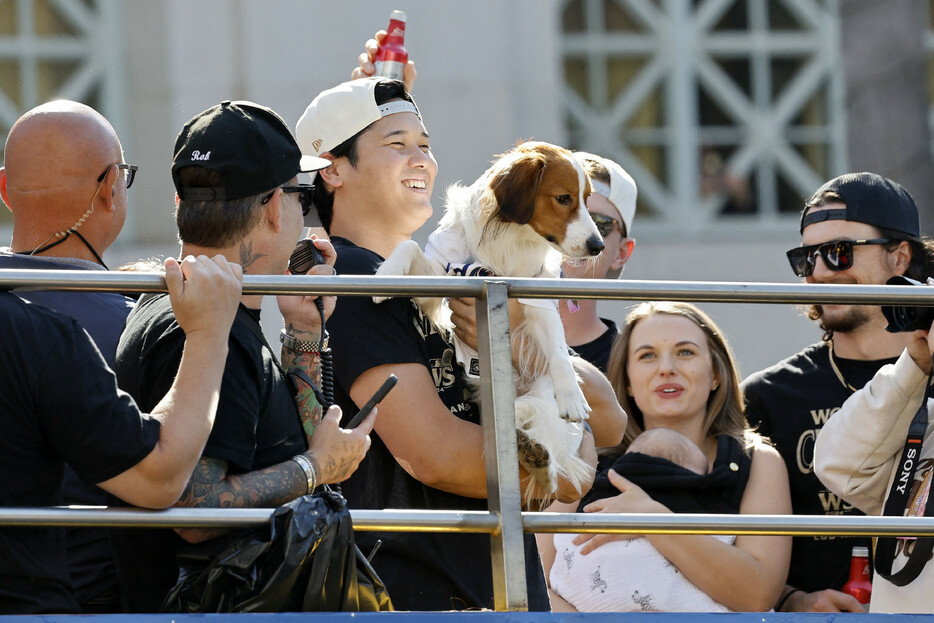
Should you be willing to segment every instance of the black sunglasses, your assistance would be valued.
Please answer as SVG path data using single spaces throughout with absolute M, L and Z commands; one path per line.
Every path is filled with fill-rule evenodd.
M 837 272 L 846 270 L 852 267 L 854 258 L 853 251 L 854 246 L 889 244 L 891 240 L 883 238 L 877 239 L 855 240 L 845 240 L 833 241 L 820 244 L 800 247 L 787 251 L 786 255 L 795 274 L 799 277 L 806 277 L 813 274 L 818 254 L 822 257 L 826 267 L 830 270 Z
M 301 206 L 303 216 L 308 215 L 313 205 L 313 197 L 314 185 L 310 184 L 300 184 L 293 186 L 282 186 L 281 188 L 284 193 L 298 193 L 299 202 Z
M 303 216 L 307 216 L 313 205 L 313 193 L 315 186 L 311 184 L 301 184 L 292 186 L 283 186 L 279 188 L 285 193 L 299 193 L 299 201 L 302 211 Z M 266 203 L 274 196 L 275 190 L 261 200 L 262 205 Z
M 601 236 L 605 238 L 611 234 L 615 230 L 619 230 L 622 236 L 622 225 L 617 219 L 598 213 L 589 213 Z
M 117 168 L 125 171 L 126 188 L 129 189 L 132 185 L 138 169 L 138 165 L 134 165 L 123 163 L 110 164 L 97 179 L 99 183 L 103 181 L 111 167 L 116 166 Z

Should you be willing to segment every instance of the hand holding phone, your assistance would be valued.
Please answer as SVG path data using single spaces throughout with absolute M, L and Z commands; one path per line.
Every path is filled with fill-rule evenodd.
M 355 416 L 351 420 L 345 428 L 352 429 L 358 426 L 369 414 L 372 410 L 389 392 L 396 384 L 399 379 L 393 374 L 390 375 L 373 395 L 361 408 Z

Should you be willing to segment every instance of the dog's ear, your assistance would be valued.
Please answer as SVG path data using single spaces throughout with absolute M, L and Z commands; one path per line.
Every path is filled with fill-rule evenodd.
M 534 211 L 538 188 L 545 170 L 545 160 L 537 153 L 526 153 L 521 155 L 511 163 L 496 174 L 491 183 L 491 187 L 497 202 L 499 210 L 498 215 L 502 220 L 523 224 L 527 224 L 531 219 Z

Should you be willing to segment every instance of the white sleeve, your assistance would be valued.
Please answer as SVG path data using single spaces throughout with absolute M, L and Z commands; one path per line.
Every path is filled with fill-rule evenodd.
M 905 444 L 910 424 L 923 398 L 927 376 L 904 351 L 895 364 L 882 367 L 865 387 L 853 394 L 827 422 L 817 437 L 815 449 L 815 470 L 818 477 L 829 489 L 867 514 L 881 515 L 894 470 Z

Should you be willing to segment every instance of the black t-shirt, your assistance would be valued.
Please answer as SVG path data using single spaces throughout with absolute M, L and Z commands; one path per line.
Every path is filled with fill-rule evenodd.
M 37 305 L 30 305 L 8 293 L 0 293 L 0 338 L 3 346 L 0 350 L 0 506 L 40 507 L 57 505 L 65 461 L 87 482 L 98 483 L 114 477 L 137 464 L 153 450 L 160 434 L 158 422 L 141 414 L 129 396 L 118 391 L 113 375 L 85 331 L 74 320 Z M 65 563 L 65 531 L 61 528 L 3 528 L 0 532 L 0 613 L 77 612 Z
M 308 448 L 293 394 L 272 353 L 253 330 L 259 330 L 259 313 L 241 306 L 231 330 L 215 423 L 202 455 L 227 462 L 229 473 L 234 474 L 256 471 L 283 462 Z M 130 316 L 117 350 L 116 371 L 121 387 L 130 393 L 144 409 L 150 409 L 161 400 L 173 383 L 184 346 L 184 333 L 175 320 L 168 295 L 142 299 Z M 185 543 L 172 529 L 116 529 L 111 531 L 121 587 L 132 611 L 153 612 L 158 610 L 166 593 L 177 581 L 179 575 L 174 552 Z
M 104 292 L 77 292 L 24 290 L 15 292 L 19 297 L 34 303 L 39 303 L 76 319 L 92 338 L 108 365 L 113 367 L 116 347 L 128 314 L 133 307 L 134 301 L 118 293 Z M 111 545 L 107 529 L 88 527 L 68 527 L 66 531 L 67 560 L 76 598 L 80 604 L 116 588 L 116 573 Z M 44 257 L 16 254 L 0 249 L 0 269 L 61 270 L 103 270 L 102 266 L 89 261 L 73 258 Z M 83 482 L 71 468 L 66 465 L 61 494 L 61 503 L 65 505 L 107 505 L 109 499 L 106 493 L 94 485 Z
M 860 515 L 864 514 L 827 489 L 814 474 L 814 443 L 824 424 L 853 392 L 844 385 L 831 365 L 829 345 L 824 342 L 807 347 L 799 353 L 751 376 L 743 382 L 746 404 L 746 414 L 750 424 L 772 440 L 785 462 L 789 477 L 793 512 L 802 515 Z M 869 546 L 869 539 L 864 537 L 821 536 L 794 537 L 788 584 L 810 592 L 830 588 L 839 590 L 848 579 L 852 546 Z M 871 361 L 846 360 L 836 357 L 837 365 L 846 382 L 857 389 L 863 387 L 882 366 L 894 362 L 894 359 Z
M 611 350 L 618 333 L 617 327 L 614 321 L 600 317 L 601 322 L 608 328 L 599 337 L 592 341 L 581 345 L 570 345 L 575 353 L 598 368 L 605 374 L 607 373 L 608 363 Z
M 340 297 L 328 324 L 334 360 L 336 402 L 341 406 L 346 420 L 358 410 L 347 392 L 361 373 L 383 364 L 418 363 L 428 368 L 441 400 L 457 417 L 480 424 L 478 405 L 468 400 L 468 391 L 454 356 L 454 348 L 408 298 L 396 298 L 377 305 L 368 297 Z M 358 532 L 355 538 L 366 556 L 378 538 L 383 542 L 372 563 L 385 583 L 398 610 L 443 610 L 493 607 L 492 565 L 489 535 L 387 532 L 389 533 Z M 412 478 L 401 468 L 376 433 L 371 434 L 372 446 L 357 471 L 344 484 L 343 490 L 352 508 L 382 509 L 487 510 L 487 500 L 467 498 L 432 488 Z M 338 253 L 336 268 L 339 274 L 374 274 L 383 258 L 344 239 L 331 238 Z M 533 536 L 526 535 L 526 565 L 530 610 L 547 610 L 549 606 L 543 572 Z

